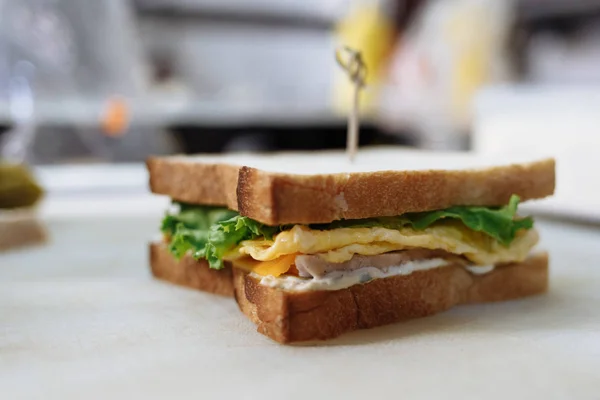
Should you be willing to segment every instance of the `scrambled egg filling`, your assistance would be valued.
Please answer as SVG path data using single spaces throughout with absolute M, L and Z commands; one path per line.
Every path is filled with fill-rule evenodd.
M 278 276 L 287 272 L 293 265 L 296 254 L 315 254 L 330 262 L 338 263 L 348 261 L 356 254 L 369 256 L 394 251 L 419 248 L 444 250 L 451 253 L 463 256 L 476 265 L 493 265 L 498 263 L 523 261 L 538 240 L 538 233 L 533 229 L 519 231 L 516 238 L 507 248 L 493 238 L 483 233 L 471 230 L 458 221 L 442 221 L 422 230 L 417 230 L 407 227 L 396 230 L 379 227 L 365 228 L 342 228 L 327 230 L 314 230 L 306 226 L 296 225 L 290 230 L 277 234 L 273 240 L 259 239 L 243 241 L 227 258 L 236 260 L 236 264 L 264 275 Z

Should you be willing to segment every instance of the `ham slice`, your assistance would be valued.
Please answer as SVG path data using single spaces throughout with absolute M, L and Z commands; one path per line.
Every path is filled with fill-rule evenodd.
M 391 266 L 398 266 L 410 261 L 440 258 L 451 260 L 462 265 L 468 265 L 467 260 L 459 256 L 440 250 L 418 249 L 412 249 L 381 254 L 372 256 L 354 255 L 352 259 L 348 261 L 340 263 L 334 263 L 326 261 L 318 255 L 298 255 L 295 259 L 295 264 L 300 277 L 312 278 L 318 278 L 322 277 L 328 273 L 341 270 L 350 271 L 367 267 L 372 267 L 380 269 L 386 269 Z

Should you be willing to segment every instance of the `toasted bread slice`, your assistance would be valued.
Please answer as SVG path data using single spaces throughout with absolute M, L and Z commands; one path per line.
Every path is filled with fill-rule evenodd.
M 553 194 L 555 186 L 555 161 L 550 159 L 527 163 L 505 165 L 510 161 L 484 159 L 480 156 L 449 153 L 436 153 L 396 148 L 361 149 L 354 163 L 349 163 L 342 152 L 278 153 L 270 155 L 179 156 L 150 158 L 147 163 L 150 174 L 150 187 L 154 193 L 167 195 L 176 200 L 197 204 L 224 205 L 264 224 L 273 225 L 300 223 L 327 223 L 337 220 L 399 215 L 408 212 L 419 212 L 461 205 L 497 206 L 506 204 L 512 194 L 518 194 L 523 200 L 542 198 Z M 498 163 L 506 166 L 492 167 Z
M 155 277 L 175 284 L 192 288 L 224 296 L 233 296 L 232 269 L 230 265 L 226 265 L 224 269 L 218 270 L 209 268 L 208 263 L 204 260 L 196 260 L 188 255 L 184 256 L 181 260 L 176 260 L 168 250 L 166 244 L 159 242 L 149 244 L 149 250 L 150 264 L 152 273 Z
M 407 275 L 378 279 L 337 291 L 320 291 L 290 292 L 261 285 L 259 281 L 245 272 L 234 268 L 234 281 L 235 297 L 241 310 L 258 326 L 258 331 L 276 341 L 283 343 L 330 339 L 354 330 L 379 326 L 413 318 L 431 315 L 448 309 L 456 305 L 509 300 L 546 292 L 548 285 L 548 256 L 544 253 L 532 256 L 524 262 L 501 265 L 488 274 L 476 275 L 459 266 L 449 266 L 417 272 Z

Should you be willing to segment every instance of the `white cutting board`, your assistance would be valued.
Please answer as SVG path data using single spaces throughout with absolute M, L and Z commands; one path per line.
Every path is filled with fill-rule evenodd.
M 237 309 L 234 301 L 165 284 L 152 279 L 148 273 L 145 241 L 156 233 L 162 209 L 129 217 L 115 208 L 113 216 L 105 210 L 101 218 L 89 218 L 79 212 L 72 218 L 61 212 L 47 217 L 52 241 L 43 247 L 0 255 L 0 391 L 2 399 L 79 399 L 232 398 L 289 399 L 332 398 L 502 399 L 599 399 L 600 393 L 600 229 L 539 221 L 544 247 L 552 249 L 552 289 L 548 295 L 507 303 L 461 307 L 436 316 L 372 330 L 355 332 L 319 346 L 283 347 L 255 332 L 255 327 Z

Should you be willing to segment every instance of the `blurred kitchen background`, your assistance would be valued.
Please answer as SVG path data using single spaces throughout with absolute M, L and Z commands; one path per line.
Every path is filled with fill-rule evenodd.
M 33 166 L 130 164 L 142 161 L 150 154 L 343 148 L 352 87 L 334 59 L 334 48 L 344 44 L 361 50 L 368 65 L 367 87 L 361 99 L 361 144 L 395 144 L 445 150 L 472 150 L 491 153 L 522 152 L 557 156 L 562 202 L 579 211 L 600 213 L 597 178 L 600 111 L 600 0 L 204 0 L 0 0 L 0 155 L 6 160 L 25 161 Z M 77 178 L 99 185 L 105 175 L 92 168 L 85 171 L 44 167 L 37 170 L 43 185 L 69 185 Z M 564 188 L 579 186 L 586 182 L 586 196 L 579 188 L 576 195 Z M 122 186 L 127 186 L 127 173 L 120 172 Z M 140 181 L 132 171 L 131 182 Z M 105 178 L 109 187 L 115 179 Z

